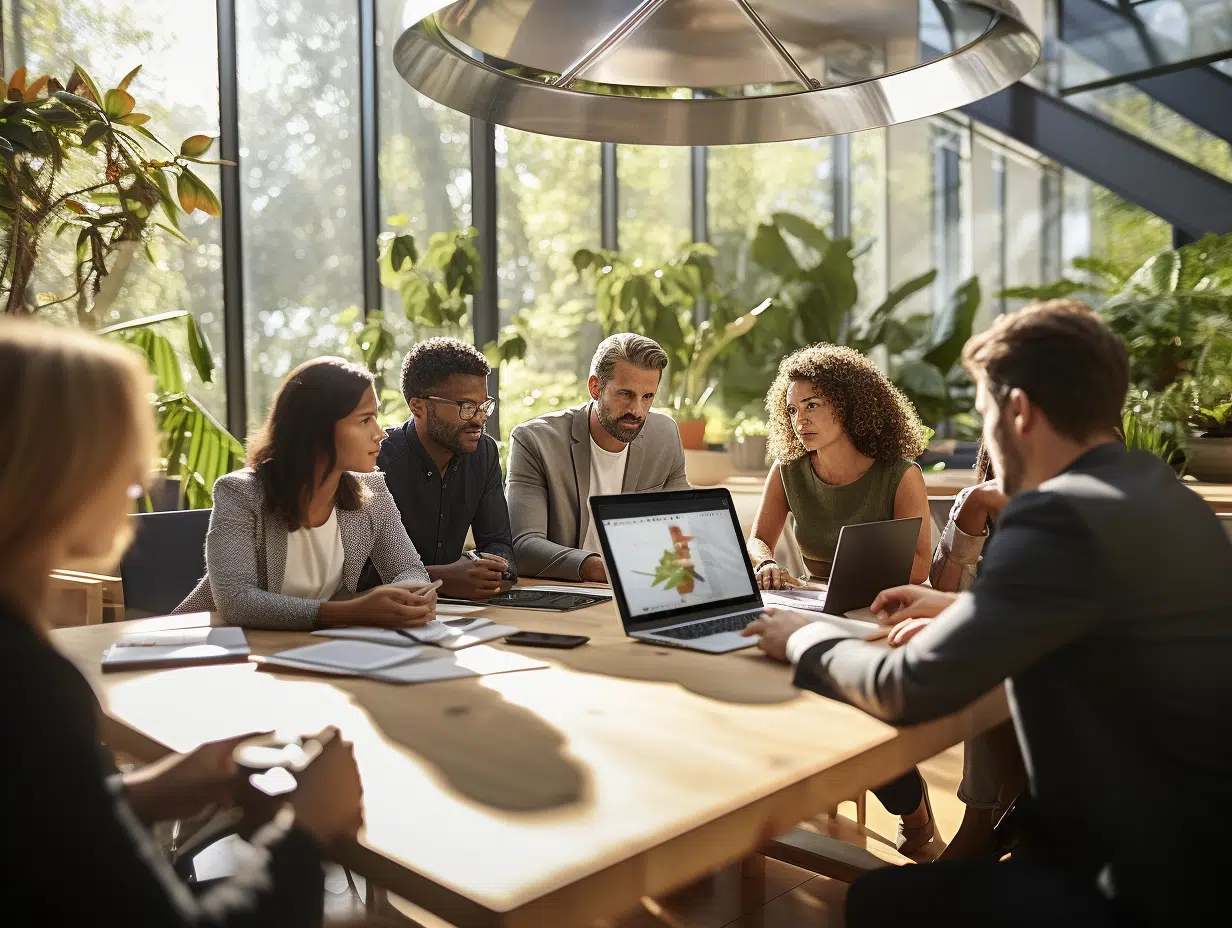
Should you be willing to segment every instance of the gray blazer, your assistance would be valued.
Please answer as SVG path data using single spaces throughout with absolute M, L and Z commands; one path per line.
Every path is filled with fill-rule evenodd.
M 282 595 L 288 531 L 285 521 L 265 509 L 262 487 L 252 470 L 247 469 L 219 477 L 213 489 L 213 508 L 206 540 L 206 576 L 173 612 L 218 611 L 230 624 L 253 628 L 285 630 L 313 630 L 320 603 L 314 600 Z M 428 581 L 428 575 L 407 534 L 382 472 L 353 474 L 371 493 L 370 501 L 357 511 L 338 510 L 337 519 L 345 554 L 341 592 L 354 593 L 363 567 L 370 557 L 384 582 Z
M 592 553 L 578 549 L 589 529 L 591 516 L 587 503 L 590 493 L 591 451 L 589 436 L 589 416 L 592 403 L 529 420 L 513 429 L 510 442 L 507 488 L 515 558 L 520 575 L 579 581 L 581 564 Z M 622 488 L 625 493 L 689 488 L 678 428 L 669 416 L 651 411 L 639 436 L 630 444 Z

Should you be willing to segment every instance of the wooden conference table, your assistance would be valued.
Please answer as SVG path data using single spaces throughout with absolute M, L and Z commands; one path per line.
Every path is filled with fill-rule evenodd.
M 508 648 L 550 662 L 549 668 L 413 686 L 265 671 L 252 663 L 102 675 L 98 656 L 122 632 L 202 625 L 210 615 L 179 616 L 55 631 L 54 641 L 89 677 L 102 703 L 106 741 L 145 760 L 246 731 L 312 732 L 333 723 L 353 742 L 364 785 L 366 828 L 338 859 L 353 870 L 458 926 L 574 926 L 616 915 L 751 854 L 763 841 L 1006 719 L 1008 710 L 1000 688 L 958 714 L 926 724 L 896 730 L 854 708 L 792 688 L 790 669 L 749 650 L 718 656 L 640 644 L 625 638 L 613 603 L 564 614 L 493 608 L 483 614 L 526 630 L 586 634 L 592 642 L 572 651 Z M 318 640 L 301 633 L 249 631 L 253 653 L 264 654 Z

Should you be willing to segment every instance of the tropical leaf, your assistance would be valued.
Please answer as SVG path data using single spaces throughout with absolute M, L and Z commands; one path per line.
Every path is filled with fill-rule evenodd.
M 149 328 L 133 328 L 128 330 L 114 333 L 120 340 L 133 346 L 144 354 L 149 369 L 154 378 L 157 393 L 183 393 L 185 386 L 179 360 L 174 347 L 169 339 Z
M 182 506 L 195 509 L 212 507 L 212 487 L 220 476 L 242 468 L 245 462 L 244 447 L 192 397 L 182 392 L 160 394 L 155 401 L 156 420 L 165 440 L 167 455 L 166 471 L 168 478 L 180 477 Z
M 778 227 L 772 223 L 763 223 L 758 226 L 751 245 L 750 254 L 753 261 L 767 270 L 785 279 L 793 279 L 800 274 L 801 268 L 783 237 Z
M 196 134 L 189 137 L 182 142 L 180 149 L 180 155 L 191 158 L 199 158 L 208 152 L 217 137 L 205 134 Z
M 135 105 L 135 99 L 126 91 L 116 88 L 106 91 L 103 102 L 103 109 L 109 118 L 117 120 L 133 112 Z
M 186 338 L 190 357 L 202 383 L 210 383 L 216 366 L 207 337 L 193 314 L 183 309 L 144 317 L 100 329 L 98 335 L 116 335 L 132 342 L 134 337 L 141 339 L 140 345 L 146 345 L 146 336 L 134 334 L 161 324 L 183 319 L 186 330 Z M 161 384 L 167 384 L 159 390 L 168 393 L 183 392 L 184 386 L 177 359 L 175 373 L 168 380 L 161 377 L 162 368 L 157 369 L 151 368 Z
M 132 82 L 142 68 L 142 65 L 138 64 L 122 79 L 118 85 L 118 89 L 122 91 L 127 91 Z
M 944 375 L 949 372 L 961 355 L 963 346 L 971 337 L 975 316 L 980 304 L 981 296 L 978 276 L 973 276 L 957 287 L 941 311 L 935 315 L 928 350 L 923 356 L 923 360 L 933 365 Z
M 1030 286 L 1006 288 L 997 293 L 998 298 L 1038 301 L 1066 298 L 1078 293 L 1088 292 L 1093 289 L 1091 284 L 1072 280 L 1067 278 L 1063 278 L 1051 284 L 1040 286 Z
M 798 215 L 788 212 L 777 212 L 772 215 L 771 220 L 781 231 L 791 235 L 807 246 L 813 249 L 819 253 L 823 253 L 830 245 L 831 239 L 821 227 Z
M 413 235 L 408 234 L 394 236 L 390 248 L 390 257 L 392 266 L 395 271 L 402 271 L 407 261 L 413 266 L 418 260 L 418 253 Z
M 862 320 L 857 328 L 859 336 L 851 341 L 853 347 L 864 352 L 883 342 L 884 330 L 894 311 L 905 301 L 918 292 L 932 284 L 937 275 L 937 271 L 933 269 L 904 283 L 890 292 L 882 303 L 874 309 Z M 891 353 L 898 353 L 891 348 Z M 898 351 L 906 349 L 901 347 Z

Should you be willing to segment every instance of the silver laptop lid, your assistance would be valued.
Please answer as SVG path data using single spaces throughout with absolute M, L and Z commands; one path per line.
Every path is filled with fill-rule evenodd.
M 730 493 L 724 488 L 591 497 L 589 501 L 620 614 L 627 633 L 648 630 L 694 619 L 758 608 L 763 605 Z

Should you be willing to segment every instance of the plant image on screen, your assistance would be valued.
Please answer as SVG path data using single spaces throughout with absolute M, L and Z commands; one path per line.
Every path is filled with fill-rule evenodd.
M 696 582 L 705 582 L 704 578 L 696 572 L 691 556 L 689 543 L 693 540 L 693 536 L 685 536 L 678 525 L 670 525 L 669 530 L 673 546 L 669 549 L 665 550 L 656 568 L 652 585 L 668 589 L 674 588 L 681 595 L 693 593 Z

